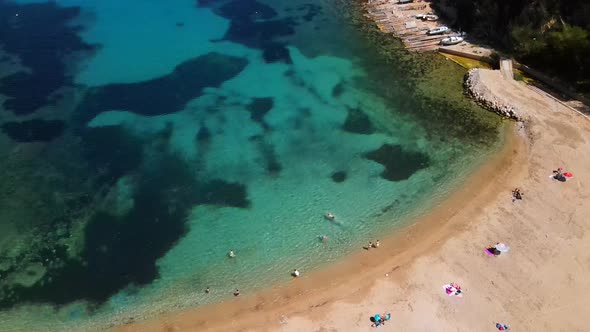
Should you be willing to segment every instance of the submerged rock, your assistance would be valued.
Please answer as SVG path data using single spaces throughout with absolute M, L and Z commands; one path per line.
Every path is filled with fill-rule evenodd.
M 19 63 L 26 69 L 6 76 L 0 79 L 0 93 L 7 97 L 3 104 L 4 108 L 20 115 L 29 114 L 46 105 L 52 105 L 55 101 L 52 95 L 62 87 L 70 85 L 72 81 L 68 65 L 81 54 L 94 52 L 95 47 L 84 42 L 80 36 L 81 27 L 71 22 L 79 16 L 80 11 L 79 7 L 61 7 L 56 1 L 33 4 L 18 4 L 14 1 L 0 1 L 0 45 L 3 51 L 19 59 Z
M 357 108 L 349 108 L 347 117 L 343 125 L 343 130 L 354 133 L 361 134 L 371 134 L 375 131 L 373 126 L 368 116 L 361 110 Z
M 92 88 L 88 90 L 77 111 L 85 122 L 102 112 L 113 110 L 123 110 L 149 116 L 173 113 L 182 110 L 189 101 L 201 95 L 204 88 L 209 87 L 218 87 L 224 82 L 240 73 L 248 64 L 247 59 L 212 52 L 184 62 L 176 67 L 172 73 L 151 80 L 134 83 L 122 84 L 110 84 Z
M 407 179 L 416 172 L 429 166 L 430 158 L 425 154 L 420 152 L 404 150 L 400 145 L 383 144 L 379 149 L 369 152 L 363 156 L 367 159 L 372 160 L 383 165 L 386 169 L 381 173 L 381 177 L 390 181 L 399 181 Z
M 347 177 L 347 173 L 344 171 L 337 171 L 333 173 L 332 173 L 331 177 L 334 182 L 339 183 L 343 182 L 345 181 Z
M 12 139 L 18 142 L 45 142 L 50 141 L 62 135 L 65 129 L 65 122 L 58 120 L 45 120 L 35 119 L 21 122 L 7 122 L 2 125 L 2 131 Z
M 255 121 L 259 123 L 266 129 L 269 128 L 264 119 L 265 115 L 273 108 L 274 104 L 274 98 L 270 97 L 264 97 L 262 98 L 254 98 L 251 103 L 250 103 L 245 107 L 250 113 L 250 118 Z

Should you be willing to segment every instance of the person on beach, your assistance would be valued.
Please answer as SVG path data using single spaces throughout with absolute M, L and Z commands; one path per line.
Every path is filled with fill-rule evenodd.
M 370 321 L 372 322 L 371 327 L 377 327 L 381 325 L 382 324 L 381 317 L 379 314 L 375 314 L 375 315 L 370 317 Z
M 501 252 L 494 246 L 490 246 L 492 247 L 487 248 L 487 250 L 489 253 L 495 255 L 493 256 L 497 256 L 501 254 Z
M 379 248 L 380 244 L 380 242 L 381 241 L 377 240 L 376 241 L 373 245 L 374 248 Z
M 235 257 L 235 253 L 233 249 L 229 251 L 228 255 L 230 258 L 234 258 Z
M 391 315 L 392 314 L 389 313 L 381 315 L 380 320 L 379 319 L 380 324 L 385 325 L 385 322 L 390 320 L 391 316 Z
M 298 277 L 300 276 L 300 272 L 296 269 L 294 269 L 291 274 L 293 277 Z
M 366 249 L 369 250 L 374 247 L 373 242 L 370 241 L 367 246 Z
M 501 331 L 506 331 L 510 329 L 509 325 L 504 324 L 500 323 L 496 323 L 496 328 Z
M 240 295 L 240 293 L 239 289 L 236 289 L 233 293 L 234 296 L 236 297 Z
M 553 171 L 554 176 L 552 177 L 555 179 L 561 182 L 565 182 L 566 180 L 566 178 L 563 173 L 563 169 L 564 168 L 560 167 L 558 169 Z
M 522 196 L 525 194 L 518 188 L 516 188 L 512 191 L 513 199 L 513 203 L 516 200 L 522 200 Z
M 447 285 L 446 284 L 445 291 L 448 294 L 446 295 L 462 297 L 462 291 L 460 286 L 455 283 L 451 283 Z

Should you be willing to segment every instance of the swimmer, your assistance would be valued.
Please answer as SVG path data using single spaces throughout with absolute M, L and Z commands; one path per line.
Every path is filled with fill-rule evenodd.
M 333 221 L 336 220 L 335 214 L 334 216 L 333 214 L 329 212 L 327 213 L 326 213 L 325 217 L 328 219 Z
M 320 240 L 324 242 L 328 240 L 328 236 L 327 235 L 323 235 L 319 238 L 322 239 Z
M 291 274 L 293 277 L 298 277 L 300 276 L 300 272 L 296 269 L 295 268 Z
M 233 294 L 233 295 L 237 297 L 238 295 L 239 297 L 240 293 L 239 289 L 236 289 Z
M 205 293 L 208 294 L 210 293 L 210 289 L 208 286 L 205 290 Z
M 234 258 L 235 256 L 234 250 L 233 249 L 229 251 L 228 255 L 230 258 Z

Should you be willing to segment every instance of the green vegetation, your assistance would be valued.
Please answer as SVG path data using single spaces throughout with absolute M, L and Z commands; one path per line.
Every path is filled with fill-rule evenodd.
M 449 54 L 443 54 L 445 58 L 447 58 L 458 64 L 464 68 L 468 69 L 477 68 L 484 68 L 489 69 L 492 67 L 488 63 L 468 58 Z
M 581 92 L 590 93 L 590 1 L 586 0 L 434 0 L 441 11 L 454 19 L 454 26 L 476 37 L 481 38 L 510 53 L 518 60 L 532 67 L 565 80 Z

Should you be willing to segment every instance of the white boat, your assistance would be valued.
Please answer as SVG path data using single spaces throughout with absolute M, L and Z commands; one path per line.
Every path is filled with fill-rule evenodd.
M 427 34 L 430 35 L 442 34 L 448 31 L 449 29 L 449 28 L 445 26 L 440 26 L 442 27 L 438 27 L 428 30 Z
M 459 36 L 450 36 L 452 37 L 448 37 L 441 40 L 440 43 L 443 45 L 453 45 L 458 44 L 464 41 L 464 38 Z
M 415 18 L 425 20 L 429 20 L 433 21 L 438 19 L 438 16 L 431 12 L 427 12 L 429 13 L 425 13 L 417 14 L 415 17 Z

